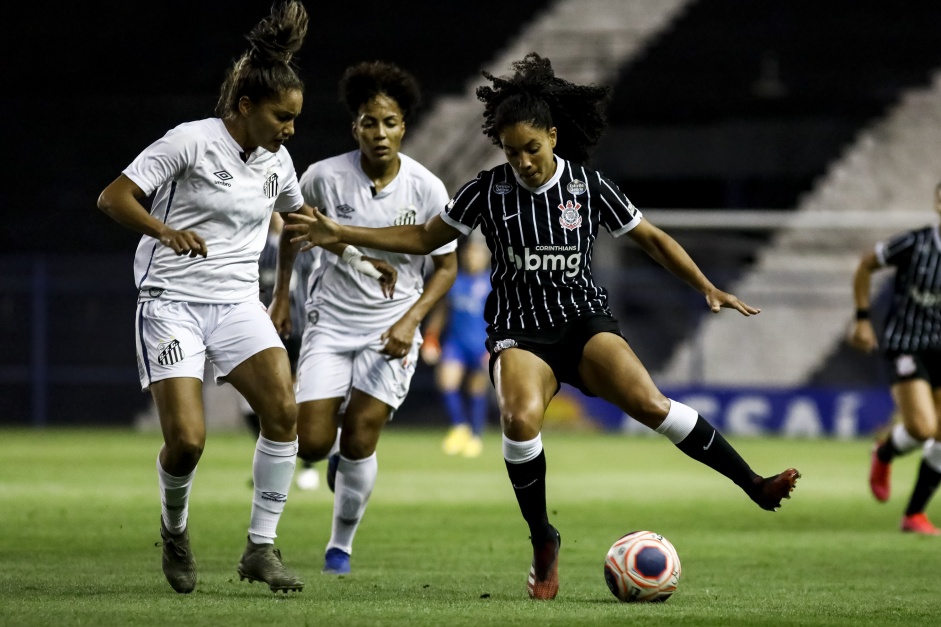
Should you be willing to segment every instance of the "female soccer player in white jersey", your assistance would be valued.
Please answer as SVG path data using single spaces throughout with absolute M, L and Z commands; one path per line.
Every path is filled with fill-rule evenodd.
M 915 485 L 900 524 L 901 531 L 932 536 L 941 535 L 941 530 L 930 521 L 925 512 L 929 501 L 941 482 L 941 347 L 941 233 L 937 224 L 901 233 L 876 244 L 875 249 L 862 256 L 853 279 L 856 320 L 848 339 L 852 346 L 864 352 L 876 350 L 880 345 L 869 315 L 871 282 L 874 271 L 895 267 L 892 298 L 881 339 L 881 347 L 891 383 L 891 391 L 901 418 L 885 439 L 873 448 L 870 469 L 870 488 L 877 501 L 886 502 L 890 495 L 891 462 L 896 457 L 921 447 L 923 455 Z M 941 183 L 934 190 L 935 211 L 941 215 Z
M 728 477 L 764 510 L 776 510 L 794 487 L 799 473 L 792 468 L 768 479 L 755 474 L 721 434 L 691 408 L 663 396 L 627 343 L 608 309 L 606 291 L 595 283 L 591 272 L 592 244 L 601 225 L 615 236 L 628 235 L 659 263 L 700 292 L 713 313 L 726 306 L 748 317 L 760 311 L 713 286 L 676 241 L 648 222 L 611 180 L 582 164 L 605 127 L 602 107 L 610 91 L 604 87 L 576 85 L 555 76 L 549 61 L 533 53 L 514 64 L 515 74 L 500 78 L 484 74 L 494 85 L 477 88 L 478 98 L 485 103 L 484 133 L 503 150 L 508 163 L 483 173 L 460 189 L 441 214 L 424 224 L 376 229 L 354 228 L 315 213 L 315 218 L 303 217 L 286 227 L 314 246 L 335 241 L 418 254 L 437 248 L 479 225 L 490 247 L 492 291 L 486 304 L 491 371 L 500 409 L 506 467 L 531 538 L 534 555 L 526 588 L 534 599 L 553 599 L 558 591 L 559 532 L 549 523 L 546 506 L 546 460 L 540 435 L 546 406 L 564 381 L 616 405 L 637 420 L 667 437 L 682 451 Z
M 173 589 L 184 594 L 196 589 L 196 567 L 188 532 L 188 499 L 206 437 L 201 391 L 205 358 L 213 363 L 217 379 L 226 379 L 246 398 L 260 417 L 261 429 L 253 461 L 254 490 L 247 545 L 237 568 L 240 578 L 267 583 L 272 591 L 302 590 L 304 583 L 283 565 L 279 550 L 273 544 L 293 475 L 297 452 L 296 409 L 287 354 L 259 299 L 258 262 L 272 211 L 289 212 L 305 207 L 292 161 L 283 144 L 294 135 L 294 121 L 301 111 L 303 86 L 292 61 L 307 32 L 308 16 L 301 2 L 290 0 L 275 7 L 249 34 L 250 48 L 233 64 L 222 87 L 214 118 L 182 124 L 144 150 L 100 195 L 97 206 L 119 223 L 144 235 L 138 245 L 134 270 L 140 296 L 136 319 L 138 367 L 142 389 L 152 392 L 165 438 L 157 460 L 162 509 L 160 530 L 163 546 L 163 571 Z M 150 212 L 139 201 L 154 194 Z
M 382 429 L 405 398 L 417 363 L 422 338 L 418 326 L 432 307 L 447 293 L 457 275 L 456 242 L 448 241 L 430 250 L 432 268 L 426 280 L 426 257 L 368 250 L 370 256 L 389 262 L 399 273 L 393 290 L 384 290 L 354 271 L 342 260 L 355 260 L 363 253 L 345 245 L 327 247 L 333 254 L 321 254 L 321 266 L 311 275 L 308 314 L 297 371 L 299 457 L 314 462 L 329 455 L 341 427 L 339 453 L 328 465 L 328 483 L 335 489 L 332 534 L 326 548 L 324 573 L 337 574 L 349 573 L 354 534 L 364 514 L 377 474 L 376 448 Z M 340 96 L 352 116 L 352 132 L 359 149 L 312 164 L 299 180 L 305 201 L 344 223 L 364 227 L 419 224 L 433 218 L 449 199 L 443 183 L 423 166 L 400 151 L 408 117 L 415 110 L 420 94 L 416 79 L 399 67 L 386 62 L 365 62 L 347 68 L 340 82 Z M 281 329 L 289 316 L 287 280 L 278 283 L 271 313 L 275 326 Z M 284 259 L 285 279 L 293 260 Z

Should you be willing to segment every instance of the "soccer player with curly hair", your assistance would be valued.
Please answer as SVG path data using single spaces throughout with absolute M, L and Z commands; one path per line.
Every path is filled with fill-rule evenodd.
M 713 313 L 727 307 L 749 317 L 760 311 L 714 286 L 675 240 L 649 222 L 609 178 L 584 164 L 605 128 L 604 108 L 610 95 L 607 87 L 575 84 L 555 76 L 549 60 L 533 53 L 513 64 L 514 74 L 501 78 L 484 72 L 493 85 L 478 87 L 477 96 L 484 104 L 484 133 L 503 150 L 507 163 L 481 173 L 459 190 L 438 216 L 423 224 L 375 229 L 354 228 L 315 213 L 315 218 L 297 216 L 287 228 L 312 245 L 339 242 L 416 254 L 432 250 L 480 226 L 492 255 L 492 290 L 486 305 L 491 374 L 500 410 L 506 467 L 522 514 L 529 528 L 533 552 L 527 587 L 532 599 L 552 599 L 557 595 L 560 534 L 549 522 L 546 503 L 546 459 L 540 434 L 547 405 L 564 382 L 615 404 L 631 417 L 668 438 L 679 450 L 728 477 L 764 510 L 776 510 L 793 489 L 800 475 L 794 468 L 766 478 L 755 473 L 726 440 L 697 410 L 663 396 L 630 346 L 608 308 L 606 291 L 595 282 L 592 271 L 593 244 L 601 225 L 614 236 L 627 235 L 660 264 L 699 292 Z

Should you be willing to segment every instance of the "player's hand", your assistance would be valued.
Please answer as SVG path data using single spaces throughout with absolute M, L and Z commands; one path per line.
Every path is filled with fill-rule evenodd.
M 735 296 L 717 289 L 712 289 L 705 294 L 707 304 L 713 313 L 717 313 L 723 308 L 730 308 L 740 312 L 744 316 L 756 315 L 761 311 L 760 309 L 746 304 Z
M 857 320 L 853 325 L 847 338 L 847 341 L 850 346 L 865 353 L 872 353 L 878 346 L 876 335 L 870 320 Z
M 420 356 L 425 363 L 432 366 L 437 365 L 441 356 L 441 348 L 438 336 L 437 335 L 431 334 L 426 334 L 423 342 L 420 348 Z
M 292 324 L 290 316 L 290 298 L 279 298 L 276 294 L 268 307 L 268 314 L 279 336 L 284 339 L 289 338 L 292 330 Z
M 178 256 L 185 255 L 194 258 L 199 255 L 207 257 L 207 246 L 204 240 L 194 232 L 188 230 L 182 231 L 166 228 L 159 234 L 159 241 L 165 246 L 172 249 Z
M 381 338 L 384 343 L 384 347 L 379 352 L 392 358 L 399 359 L 407 356 L 414 340 L 415 331 L 418 325 L 408 321 L 407 316 L 398 321 L 382 334 Z
M 369 257 L 363 256 L 363 260 L 373 265 L 381 275 L 377 280 L 380 284 L 382 291 L 384 297 L 392 299 L 394 295 L 394 291 L 397 281 L 397 271 L 395 267 L 383 260 Z
M 284 230 L 297 235 L 290 240 L 292 244 L 305 243 L 301 251 L 306 251 L 316 246 L 322 246 L 340 242 L 340 225 L 331 219 L 323 215 L 317 208 L 313 208 L 313 217 L 305 215 L 299 212 L 290 213 L 285 216 L 285 223 Z

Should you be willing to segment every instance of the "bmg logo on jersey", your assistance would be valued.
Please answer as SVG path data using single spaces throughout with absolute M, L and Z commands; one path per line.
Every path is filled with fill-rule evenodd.
M 507 250 L 509 258 L 514 261 L 517 268 L 532 271 L 542 270 L 549 271 L 564 271 L 566 276 L 571 277 L 575 276 L 579 273 L 581 264 L 581 253 L 577 252 L 567 255 L 559 253 L 578 250 L 577 246 L 540 245 L 535 247 L 532 253 L 529 247 L 524 247 L 521 257 L 515 254 L 512 245 Z

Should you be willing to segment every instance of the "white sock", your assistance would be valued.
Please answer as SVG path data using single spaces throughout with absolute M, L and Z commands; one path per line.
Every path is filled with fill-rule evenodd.
M 335 489 L 332 530 L 331 537 L 326 549 L 337 548 L 351 555 L 353 539 L 359 524 L 363 516 L 377 477 L 378 467 L 376 452 L 368 457 L 360 460 L 350 460 L 340 454 L 335 483 Z
M 902 455 L 907 454 L 924 443 L 916 439 L 909 434 L 903 424 L 899 423 L 894 426 L 891 433 L 892 442 L 896 450 Z
M 923 453 L 923 458 L 925 463 L 935 471 L 941 473 L 941 444 L 931 438 L 925 442 Z
M 670 409 L 660 426 L 655 429 L 656 432 L 668 438 L 673 444 L 677 444 L 683 441 L 692 431 L 697 423 L 699 415 L 695 409 L 678 402 L 670 399 Z
M 277 525 L 284 508 L 294 473 L 298 448 L 298 439 L 288 442 L 275 442 L 260 436 L 257 441 L 253 462 L 253 474 L 254 492 L 249 529 L 249 539 L 256 544 L 272 544 L 276 535 Z
M 504 458 L 507 462 L 514 464 L 521 464 L 536 458 L 543 450 L 543 446 L 541 440 L 541 432 L 536 437 L 528 441 L 519 442 L 511 440 L 504 434 L 502 438 L 502 447 Z
M 186 527 L 188 516 L 188 500 L 196 470 L 183 477 L 177 477 L 170 475 L 163 469 L 158 455 L 156 466 L 161 494 L 161 505 L 163 522 L 168 531 L 173 534 L 180 534 Z

